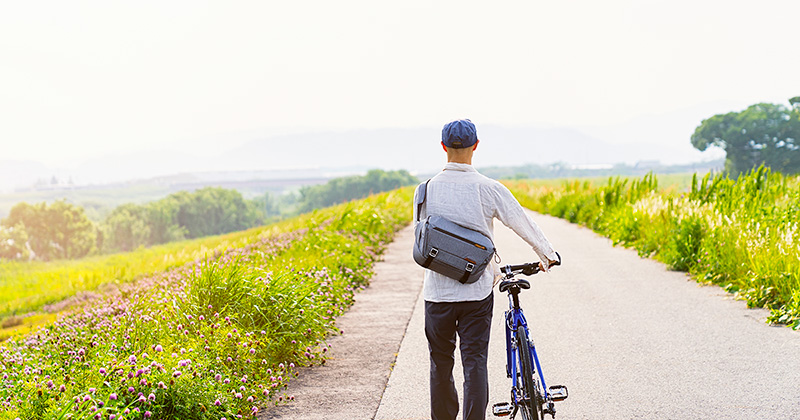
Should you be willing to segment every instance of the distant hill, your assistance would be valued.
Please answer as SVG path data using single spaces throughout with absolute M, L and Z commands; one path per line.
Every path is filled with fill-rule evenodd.
M 374 168 L 389 170 L 405 169 L 417 174 L 438 170 L 444 162 L 444 154 L 440 146 L 440 127 L 371 129 L 262 136 L 245 142 L 220 140 L 184 150 L 159 150 L 90 157 L 84 161 L 65 164 L 65 168 L 53 168 L 34 162 L 0 161 L 0 192 L 52 183 L 55 176 L 58 183 L 80 186 L 116 183 L 170 176 L 181 173 L 271 173 L 259 179 L 276 179 L 275 174 L 286 172 L 295 179 L 324 178 L 349 173 L 362 173 Z M 635 133 L 643 132 L 649 121 L 636 121 L 627 126 L 613 130 L 607 128 L 517 127 L 479 125 L 478 132 L 481 143 L 474 162 L 478 167 L 563 163 L 567 165 L 612 165 L 622 163 L 632 165 L 642 161 L 659 161 L 663 164 L 690 163 L 721 158 L 720 150 L 702 153 L 691 147 L 684 128 L 664 131 L 654 127 L 652 135 L 642 134 L 641 141 Z

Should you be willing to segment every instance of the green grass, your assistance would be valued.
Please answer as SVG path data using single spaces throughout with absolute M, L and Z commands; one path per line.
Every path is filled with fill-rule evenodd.
M 659 188 L 658 180 L 653 174 L 640 179 L 609 178 L 605 182 L 577 181 L 561 181 L 560 185 L 527 181 L 506 183 L 524 205 L 536 211 L 550 214 L 587 226 L 612 239 L 615 243 L 636 249 L 643 256 L 651 256 L 667 264 L 673 269 L 689 272 L 700 281 L 717 284 L 745 300 L 752 307 L 764 307 L 771 310 L 770 322 L 787 324 L 800 330 L 800 231 L 796 225 L 800 212 L 800 178 L 786 176 L 761 168 L 733 180 L 721 175 L 691 178 L 688 188 Z
M 198 260 L 121 285 L 119 291 L 77 308 L 52 323 L 23 336 L 11 338 L 0 346 L 0 419 L 92 419 L 97 417 L 123 419 L 215 419 L 252 418 L 261 407 L 293 398 L 286 391 L 288 381 L 298 374 L 298 367 L 324 363 L 328 347 L 324 340 L 328 333 L 338 333 L 334 321 L 353 301 L 354 292 L 368 283 L 375 260 L 397 230 L 411 221 L 411 188 L 407 188 L 319 211 L 234 240 L 226 238 L 227 247 Z
M 0 319 L 39 310 L 45 305 L 60 301 L 81 292 L 93 292 L 105 285 L 117 286 L 144 275 L 158 272 L 219 253 L 229 248 L 242 246 L 264 237 L 296 229 L 311 220 L 312 215 L 307 215 L 273 225 L 223 235 L 173 243 L 146 248 L 141 248 L 133 252 L 91 257 L 79 260 L 66 260 L 51 262 L 0 262 Z

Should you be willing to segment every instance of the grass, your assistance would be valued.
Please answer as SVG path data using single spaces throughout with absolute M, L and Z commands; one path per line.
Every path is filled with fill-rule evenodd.
M 355 291 L 365 286 L 372 274 L 372 267 L 384 245 L 390 241 L 395 231 L 410 221 L 411 189 L 407 188 L 317 212 L 234 239 L 223 240 L 205 257 L 119 285 L 119 290 L 74 309 L 54 322 L 23 336 L 13 337 L 0 346 L 0 419 L 216 419 L 251 418 L 266 405 L 293 398 L 285 392 L 288 381 L 298 374 L 298 366 L 323 364 L 328 347 L 324 340 L 328 333 L 337 331 L 334 319 L 352 303 Z
M 800 178 L 780 175 L 764 168 L 759 168 L 734 180 L 722 175 L 693 176 L 687 189 L 659 188 L 658 179 L 652 174 L 640 179 L 609 178 L 603 183 L 587 181 L 562 181 L 559 186 L 528 181 L 506 183 L 524 205 L 536 211 L 550 214 L 587 226 L 612 239 L 615 243 L 636 249 L 643 256 L 651 256 L 669 265 L 672 269 L 689 272 L 700 281 L 719 285 L 743 299 L 752 307 L 764 307 L 771 310 L 770 321 L 800 329 L 800 235 L 797 222 L 800 211 Z
M 256 241 L 259 237 L 273 235 L 279 232 L 294 230 L 306 223 L 312 216 L 306 215 L 277 224 L 224 235 L 178 242 L 146 248 L 141 248 L 133 252 L 91 257 L 79 260 L 66 260 L 51 262 L 0 262 L 0 319 L 40 310 L 46 305 L 54 303 L 75 295 L 80 292 L 91 292 L 110 285 L 117 286 L 131 281 L 141 276 L 159 272 L 234 248 Z

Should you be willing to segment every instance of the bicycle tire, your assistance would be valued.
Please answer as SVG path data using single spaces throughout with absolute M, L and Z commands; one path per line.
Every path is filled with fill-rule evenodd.
M 523 420 L 543 420 L 544 416 L 543 401 L 541 389 L 539 382 L 535 376 L 531 358 L 531 352 L 526 331 L 522 326 L 518 326 L 516 335 L 517 349 L 520 362 L 520 368 L 521 382 L 522 386 L 519 407 Z

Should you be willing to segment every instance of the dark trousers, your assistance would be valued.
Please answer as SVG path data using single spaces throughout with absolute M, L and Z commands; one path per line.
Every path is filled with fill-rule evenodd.
M 425 330 L 430 352 L 430 380 L 431 414 L 432 420 L 455 420 L 459 407 L 457 393 L 452 372 L 454 364 L 454 354 L 457 332 L 460 342 L 460 349 L 464 374 L 463 395 L 464 404 L 463 413 L 463 420 L 484 420 L 489 397 L 488 386 L 487 357 L 493 306 L 493 294 L 480 301 L 443 303 L 425 302 Z

